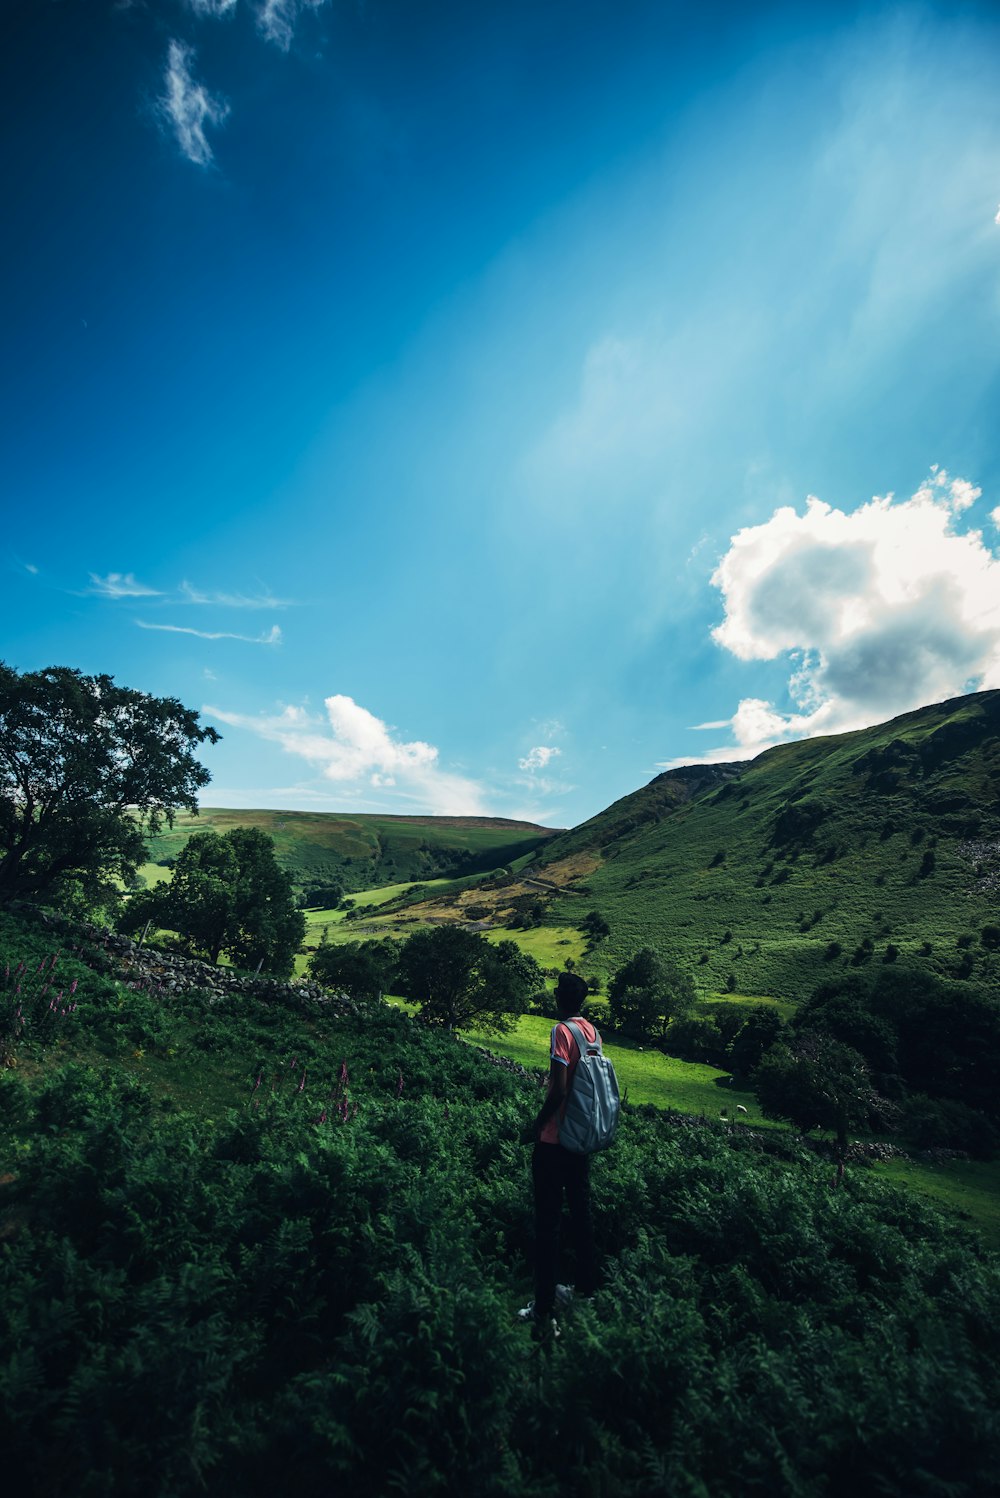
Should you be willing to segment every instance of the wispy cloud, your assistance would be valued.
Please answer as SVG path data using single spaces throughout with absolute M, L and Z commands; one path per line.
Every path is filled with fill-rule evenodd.
M 327 0 L 262 0 L 257 9 L 257 26 L 264 38 L 286 52 L 290 49 L 296 24 L 303 10 L 320 10 Z
M 485 790 L 479 783 L 441 767 L 438 748 L 423 741 L 401 741 L 389 726 L 347 695 L 336 694 L 325 698 L 326 719 L 319 718 L 300 707 L 287 706 L 277 715 L 250 716 L 206 706 L 205 712 L 227 724 L 247 730 L 306 760 L 320 771 L 324 779 L 336 783 L 344 795 L 355 796 L 373 789 L 391 802 L 406 802 L 406 809 L 417 809 L 438 815 L 488 815 Z
M 1000 686 L 1000 560 L 985 546 L 981 531 L 957 529 L 959 521 L 980 496 L 979 489 L 935 466 L 927 482 L 905 501 L 877 496 L 848 514 L 811 497 L 802 516 L 790 507 L 779 507 L 764 524 L 743 529 L 734 538 L 712 579 L 724 597 L 725 619 L 712 633 L 717 643 L 742 661 L 788 659 L 790 712 L 760 698 L 744 698 L 730 719 L 701 727 L 730 727 L 734 741 L 703 756 L 707 762 L 750 757 L 781 741 L 860 728 L 925 704 L 976 689 Z
M 554 758 L 560 756 L 562 752 L 559 748 L 548 745 L 540 745 L 532 748 L 526 756 L 518 760 L 518 766 L 522 771 L 532 772 L 544 769 Z
M 32 575 L 38 575 L 39 569 L 37 565 L 25 561 L 22 565 L 25 571 Z
M 235 13 L 238 0 L 186 0 L 189 7 L 197 16 L 212 18 L 223 18 Z
M 164 92 L 159 101 L 160 112 L 170 124 L 181 151 L 188 160 L 197 165 L 209 166 L 214 158 L 205 132 L 206 125 L 221 125 L 229 114 L 229 105 L 225 100 L 211 94 L 203 84 L 196 82 L 192 75 L 194 52 L 192 48 L 176 40 L 170 40 L 164 79 Z
M 207 640 L 234 640 L 246 643 L 273 646 L 280 645 L 282 638 L 280 627 L 276 625 L 269 631 L 258 636 L 248 636 L 236 633 L 217 631 L 203 631 L 192 627 L 169 624 L 159 624 L 136 619 L 136 626 L 146 630 L 184 634 Z
M 161 590 L 146 586 L 138 581 L 133 573 L 110 572 L 105 578 L 93 573 L 89 573 L 91 584 L 90 593 L 109 598 L 163 597 Z
M 233 594 L 221 591 L 207 591 L 196 588 L 187 581 L 183 581 L 179 587 L 183 603 L 245 609 L 283 609 L 294 605 L 294 600 L 278 598 L 266 592 L 256 595 Z

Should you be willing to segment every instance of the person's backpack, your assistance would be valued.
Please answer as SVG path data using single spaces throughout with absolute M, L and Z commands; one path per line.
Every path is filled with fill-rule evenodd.
M 620 1110 L 619 1087 L 613 1064 L 603 1053 L 601 1038 L 595 1028 L 595 1040 L 588 1043 L 579 1027 L 570 1020 L 563 1020 L 575 1040 L 580 1053 L 570 1086 L 564 1115 L 559 1124 L 559 1144 L 574 1153 L 592 1153 L 608 1147 L 613 1141 L 618 1125 Z

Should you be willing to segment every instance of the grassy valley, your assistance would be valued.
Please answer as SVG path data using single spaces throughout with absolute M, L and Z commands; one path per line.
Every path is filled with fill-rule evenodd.
M 279 863 L 291 874 L 298 888 L 324 883 L 338 883 L 350 894 L 379 886 L 417 882 L 442 876 L 477 875 L 503 867 L 537 850 L 554 833 L 533 824 L 489 818 L 352 815 L 290 811 L 234 810 L 203 807 L 197 816 L 180 811 L 172 828 L 166 828 L 149 842 L 149 862 L 141 873 L 147 878 L 159 878 L 166 862 L 175 858 L 192 833 L 211 829 L 221 834 L 237 827 L 258 827 L 273 839 Z

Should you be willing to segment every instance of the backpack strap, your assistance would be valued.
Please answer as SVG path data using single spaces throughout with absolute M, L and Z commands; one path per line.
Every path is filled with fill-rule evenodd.
M 587 1041 L 581 1029 L 571 1020 L 560 1021 L 569 1031 L 577 1044 L 581 1059 L 587 1050 L 596 1051 L 598 1055 L 602 1053 L 602 1041 L 599 1033 L 594 1026 L 595 1036 L 595 1042 Z

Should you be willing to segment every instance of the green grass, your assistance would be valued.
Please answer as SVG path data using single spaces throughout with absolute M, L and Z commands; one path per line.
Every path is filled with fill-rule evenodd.
M 223 834 L 235 827 L 258 826 L 273 839 L 278 860 L 300 886 L 336 880 L 349 891 L 363 891 L 369 888 L 491 870 L 530 855 L 553 833 L 529 823 L 483 818 L 352 815 L 290 811 L 202 808 L 197 816 L 180 811 L 172 828 L 166 828 L 149 842 L 151 863 L 176 857 L 192 833 L 211 829 Z
M 645 1050 L 625 1041 L 604 1041 L 605 1052 L 613 1062 L 623 1095 L 627 1090 L 629 1103 L 650 1104 L 661 1108 L 716 1119 L 723 1111 L 757 1127 L 780 1127 L 764 1119 L 753 1095 L 730 1085 L 728 1074 L 706 1065 L 681 1061 L 651 1049 Z M 547 1071 L 552 1020 L 540 1015 L 523 1015 L 512 1032 L 501 1037 L 489 1032 L 472 1030 L 462 1032 L 465 1038 L 495 1054 L 508 1057 L 529 1069 Z M 413 1014 L 419 1007 L 396 996 L 387 1001 Z M 747 1116 L 735 1114 L 737 1103 L 747 1107 Z
M 688 967 L 703 994 L 735 990 L 800 1003 L 823 980 L 847 966 L 863 937 L 873 942 L 872 968 L 898 955 L 948 977 L 959 971 L 958 936 L 973 935 L 974 980 L 1000 991 L 1000 956 L 982 948 L 978 932 L 995 918 L 995 900 L 961 850 L 964 840 L 1000 838 L 997 790 L 1000 773 L 1000 693 L 989 691 L 921 710 L 870 730 L 781 746 L 738 768 L 670 771 L 585 824 L 548 842 L 538 856 L 542 876 L 548 863 L 589 850 L 603 861 L 565 894 L 544 896 L 552 922 L 567 925 L 588 908 L 599 908 L 612 930 L 591 959 L 595 968 L 610 974 L 640 947 L 650 945 Z M 817 822 L 792 835 L 780 831 L 790 818 L 813 809 Z M 923 874 L 925 854 L 933 851 L 933 869 Z
M 763 1006 L 775 1009 L 784 1022 L 790 1020 L 799 1006 L 790 1000 L 779 999 L 768 995 L 731 992 L 702 995 L 699 1004 L 699 1010 L 708 1014 L 714 1007 L 736 1002 L 743 1006 Z
M 563 968 L 568 957 L 579 965 L 585 950 L 585 942 L 581 932 L 574 927 L 553 927 L 546 926 L 524 929 L 510 929 L 497 927 L 483 933 L 493 943 L 512 939 L 523 952 L 533 957 L 544 968 Z
M 876 1174 L 896 1184 L 902 1185 L 931 1199 L 937 1206 L 947 1208 L 973 1222 L 989 1243 L 1000 1248 L 1000 1161 L 950 1161 L 935 1165 L 907 1160 L 893 1160 L 875 1165 Z

